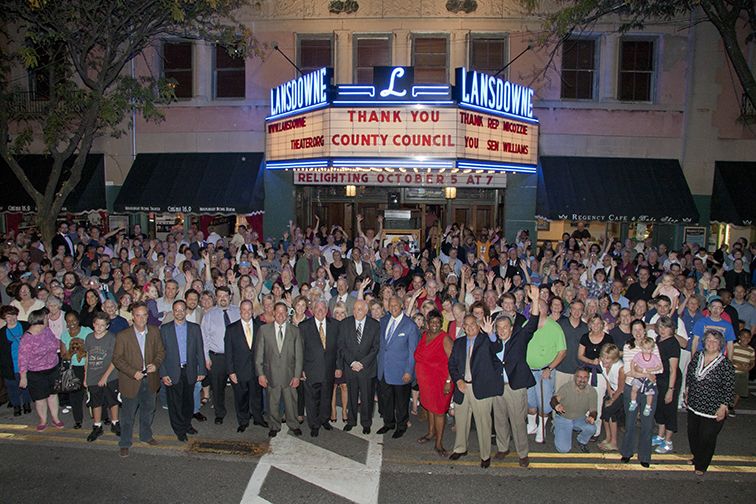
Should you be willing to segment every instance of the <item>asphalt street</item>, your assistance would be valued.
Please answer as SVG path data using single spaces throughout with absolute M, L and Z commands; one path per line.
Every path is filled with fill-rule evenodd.
M 334 430 L 311 439 L 308 428 L 300 439 L 284 431 L 269 443 L 266 430 L 257 426 L 238 434 L 232 412 L 222 425 L 214 425 L 209 405 L 203 411 L 211 421 L 193 424 L 200 431 L 188 444 L 179 442 L 171 433 L 166 411 L 158 406 L 154 426 L 158 447 L 135 442 L 128 459 L 118 457 L 117 438 L 109 432 L 92 444 L 85 441 L 92 423 L 85 419 L 84 430 L 73 430 L 70 414 L 63 416 L 67 428 L 36 433 L 34 416 L 13 417 L 3 406 L 0 419 L 0 503 L 177 503 L 194 502 L 295 504 L 300 503 L 340 503 L 491 502 L 495 500 L 530 502 L 582 502 L 588 498 L 611 502 L 753 502 L 756 498 L 756 396 L 742 403 L 737 417 L 728 419 L 720 438 L 714 463 L 705 477 L 697 478 L 686 464 L 685 414 L 680 414 L 681 432 L 674 437 L 675 452 L 665 455 L 654 455 L 651 469 L 642 468 L 636 461 L 620 465 L 618 453 L 601 453 L 593 443 L 589 454 L 556 454 L 551 438 L 545 445 L 536 445 L 531 438 L 531 467 L 522 470 L 513 456 L 493 462 L 488 470 L 481 469 L 473 431 L 469 455 L 455 462 L 438 457 L 429 444 L 420 445 L 416 442 L 427 426 L 414 416 L 408 433 L 400 440 L 374 434 L 381 422 L 376 418 L 371 435 L 362 435 L 360 428 L 344 433 L 338 420 Z M 451 449 L 454 433 L 447 429 L 445 446 Z

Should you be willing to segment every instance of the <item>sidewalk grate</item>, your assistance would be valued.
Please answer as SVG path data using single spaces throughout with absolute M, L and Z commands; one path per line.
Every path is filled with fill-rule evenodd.
M 239 441 L 229 441 L 219 440 L 207 441 L 193 440 L 188 447 L 189 453 L 207 453 L 223 455 L 233 455 L 253 457 L 259 457 L 268 452 L 270 448 L 268 442 L 258 443 Z

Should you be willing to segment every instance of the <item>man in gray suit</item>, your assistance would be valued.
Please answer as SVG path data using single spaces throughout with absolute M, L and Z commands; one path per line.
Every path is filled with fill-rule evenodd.
M 341 276 L 337 281 L 336 287 L 337 289 L 337 294 L 332 297 L 329 302 L 329 312 L 332 316 L 335 305 L 338 301 L 343 302 L 346 307 L 346 312 L 347 316 L 351 316 L 353 314 L 353 310 L 356 298 L 350 295 L 349 290 L 349 285 L 347 279 Z
M 260 336 L 255 355 L 255 366 L 260 386 L 268 390 L 269 406 L 269 422 L 270 426 L 269 437 L 275 437 L 281 427 L 280 401 L 283 397 L 286 417 L 292 422 L 296 422 L 297 412 L 297 396 L 296 389 L 299 385 L 303 367 L 303 347 L 298 328 L 288 322 L 288 306 L 282 302 L 277 302 L 274 308 L 274 322 L 264 325 L 260 330 Z M 298 436 L 302 435 L 302 430 L 298 427 L 291 429 L 292 433 Z
M 199 325 L 185 320 L 186 316 L 186 303 L 182 300 L 173 301 L 172 310 L 173 321 L 163 325 L 160 329 L 160 334 L 165 351 L 165 357 L 159 369 L 162 385 L 166 387 L 168 411 L 171 426 L 179 441 L 187 441 L 187 434 L 195 434 L 198 432 L 191 426 L 191 421 L 194 404 L 193 394 L 196 382 L 202 381 L 207 373 L 205 366 L 203 342 L 201 330 Z

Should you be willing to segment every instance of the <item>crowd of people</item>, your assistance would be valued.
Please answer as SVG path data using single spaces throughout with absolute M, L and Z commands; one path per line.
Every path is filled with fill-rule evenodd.
M 626 464 L 636 454 L 641 465 L 648 468 L 653 453 L 671 453 L 681 410 L 687 410 L 687 432 L 693 470 L 703 475 L 711 462 L 718 434 L 741 397 L 746 397 L 754 358 L 751 336 L 756 327 L 756 245 L 743 239 L 710 253 L 694 244 L 675 250 L 645 241 L 593 238 L 583 223 L 556 243 L 533 243 L 525 230 L 508 242 L 499 228 L 474 231 L 463 225 L 431 226 L 421 247 L 385 241 L 381 218 L 374 229 L 363 229 L 361 215 L 353 237 L 339 225 L 302 227 L 292 222 L 281 238 L 261 239 L 256 232 L 241 225 L 231 237 L 178 227 L 161 240 L 147 237 L 138 225 L 110 232 L 61 223 L 49 252 L 33 232 L 9 233 L 0 248 L 0 372 L 15 417 L 37 412 L 39 430 L 65 427 L 61 414 L 71 413 L 74 430 L 92 418 L 91 443 L 104 434 L 106 424 L 119 439 L 120 456 L 129 456 L 137 413 L 140 440 L 153 445 L 152 423 L 158 397 L 180 442 L 198 432 L 193 421 L 223 423 L 227 415 L 226 387 L 230 384 L 238 433 L 259 425 L 275 438 L 285 422 L 294 435 L 301 435 L 305 420 L 311 436 L 333 429 L 340 417 L 346 432 L 359 426 L 370 435 L 376 405 L 383 425 L 376 432 L 403 438 L 414 415 L 427 421 L 427 432 L 416 442 L 432 444 L 436 454 L 455 460 L 467 455 L 471 423 L 475 421 L 482 468 L 490 467 L 495 434 L 496 459 L 508 457 L 512 443 L 521 467 L 528 467 L 529 442 L 542 443 L 551 435 L 558 452 L 599 450 L 613 452 Z M 451 423 L 455 442 L 449 453 L 444 445 L 444 432 Z

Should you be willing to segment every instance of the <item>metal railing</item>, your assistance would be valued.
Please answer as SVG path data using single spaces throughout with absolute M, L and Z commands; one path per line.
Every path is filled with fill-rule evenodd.
M 48 102 L 49 104 L 47 97 L 38 96 L 36 93 L 19 91 L 12 94 L 9 105 L 12 115 L 21 116 L 41 116 L 47 112 Z

